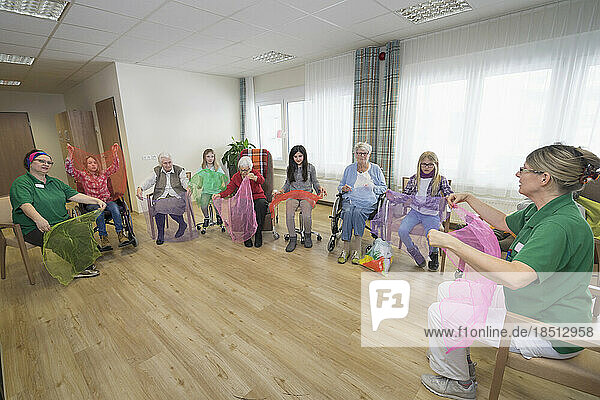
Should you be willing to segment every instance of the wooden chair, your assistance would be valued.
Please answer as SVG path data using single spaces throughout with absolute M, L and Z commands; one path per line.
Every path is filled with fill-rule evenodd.
M 450 232 L 449 231 L 450 221 L 450 212 L 448 212 L 447 215 L 446 219 L 442 222 L 442 231 L 446 233 Z M 445 269 L 446 255 L 445 251 L 441 251 L 440 269 L 440 273 L 443 273 Z M 402 180 L 402 190 L 404 190 L 410 178 L 408 177 L 403 177 Z M 452 180 L 448 180 L 448 184 L 451 185 Z
M 6 246 L 20 249 L 22 259 L 27 273 L 30 284 L 35 284 L 34 279 L 32 275 L 32 271 L 30 261 L 28 255 L 28 250 L 37 246 L 25 242 L 23 236 L 20 225 L 12 222 L 12 207 L 8 196 L 0 197 L 0 275 L 1 279 L 6 279 Z M 12 229 L 15 237 L 8 237 L 4 236 L 3 230 L 8 228 Z
M 502 339 L 496 354 L 496 361 L 490 391 L 489 400 L 497 400 L 500 393 L 504 371 L 507 366 L 519 371 L 570 387 L 600 397 L 600 347 L 596 344 L 580 340 L 572 343 L 585 348 L 582 352 L 574 358 L 563 360 L 544 358 L 534 358 L 527 360 L 521 354 L 509 352 L 510 337 Z M 510 332 L 506 325 L 507 323 L 530 324 L 549 327 L 550 325 L 516 314 L 508 312 L 505 319 L 505 327 Z M 600 287 L 590 286 L 590 291 L 597 300 L 600 296 Z

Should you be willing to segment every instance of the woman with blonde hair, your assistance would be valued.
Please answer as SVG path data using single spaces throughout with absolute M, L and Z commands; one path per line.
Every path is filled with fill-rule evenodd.
M 417 224 L 422 224 L 425 229 L 425 236 L 431 229 L 437 229 L 441 226 L 439 203 L 426 200 L 432 197 L 446 197 L 453 192 L 446 178 L 439 173 L 439 163 L 437 155 L 433 152 L 425 151 L 419 158 L 417 165 L 417 173 L 410 178 L 402 193 L 408 195 L 415 196 L 408 214 L 404 217 L 398 231 L 399 237 L 406 247 L 408 252 L 412 256 L 419 267 L 423 268 L 427 267 L 426 260 L 412 241 L 410 233 Z M 429 262 L 428 269 L 435 272 L 439 266 L 438 248 L 431 247 L 429 253 Z

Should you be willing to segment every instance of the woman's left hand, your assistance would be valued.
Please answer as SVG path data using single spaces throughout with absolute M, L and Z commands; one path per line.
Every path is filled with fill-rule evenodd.
M 99 199 L 98 198 L 96 204 L 99 206 L 101 211 L 103 211 L 106 207 L 106 203 L 103 201 Z
M 251 172 L 250 171 L 247 175 L 248 178 L 254 181 L 257 181 L 257 176 Z
M 427 236 L 429 243 L 430 247 L 437 247 L 448 248 L 449 246 L 455 238 L 448 234 L 440 231 L 436 229 L 431 229 Z
M 325 197 L 327 196 L 327 192 L 324 187 L 321 187 L 320 190 L 320 194 L 323 196 L 321 197 Z

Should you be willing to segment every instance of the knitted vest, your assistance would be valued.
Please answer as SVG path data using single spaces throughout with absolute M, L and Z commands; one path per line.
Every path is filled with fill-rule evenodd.
M 166 175 L 162 170 L 162 166 L 156 166 L 154 169 L 157 179 L 154 188 L 153 199 L 157 199 L 164 193 L 166 186 L 167 179 Z M 183 168 L 177 165 L 173 165 L 173 174 L 171 174 L 171 180 L 170 184 L 177 194 L 182 195 L 186 191 L 183 187 L 180 180 L 179 176 Z

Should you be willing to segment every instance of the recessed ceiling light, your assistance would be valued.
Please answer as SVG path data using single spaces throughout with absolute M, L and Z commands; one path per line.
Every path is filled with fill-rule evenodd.
M 290 60 L 296 58 L 296 56 L 291 55 L 278 52 L 274 51 L 270 51 L 268 52 L 254 56 L 252 59 L 255 61 L 262 61 L 270 63 L 278 63 Z
M 0 78 L 0 85 L 17 86 L 18 86 L 22 83 L 20 81 L 10 80 L 1 80 Z
M 410 21 L 416 24 L 426 22 L 472 10 L 472 8 L 466 0 L 429 0 L 431 1 L 424 2 L 395 11 L 395 13 L 406 18 Z
M 53 20 L 55 21 L 59 19 L 65 8 L 68 3 L 67 1 L 59 0 L 0 0 L 0 10 L 12 12 L 31 16 Z
M 16 55 L 0 53 L 0 62 L 17 64 L 30 65 L 32 64 L 35 59 L 34 57 Z

